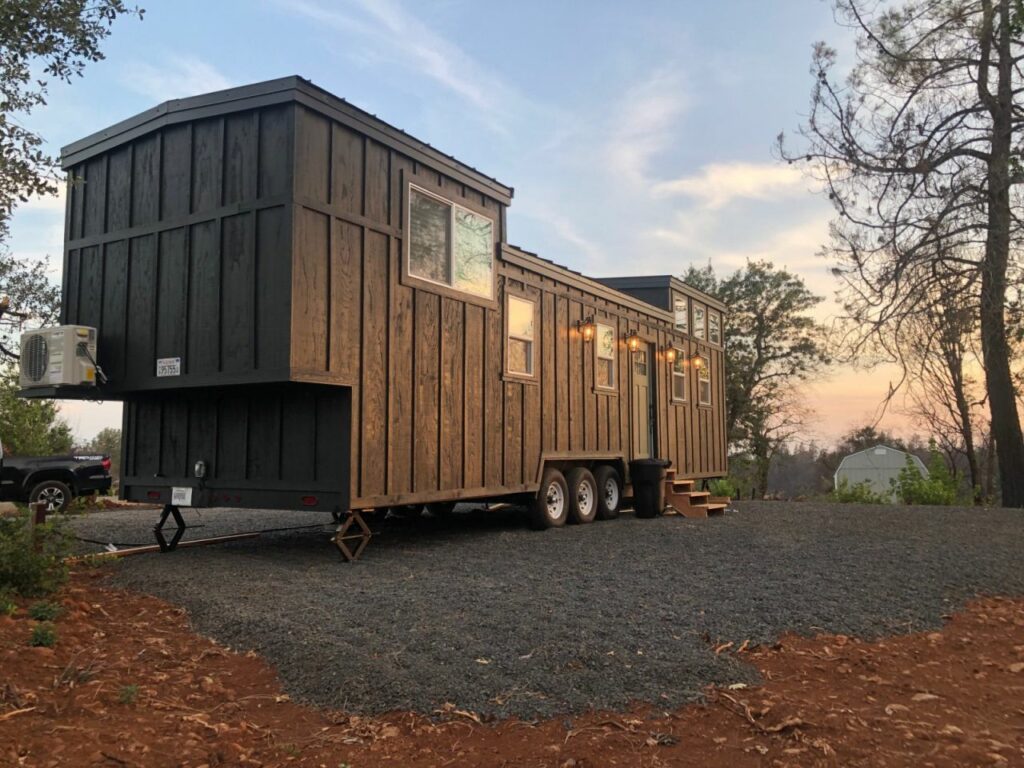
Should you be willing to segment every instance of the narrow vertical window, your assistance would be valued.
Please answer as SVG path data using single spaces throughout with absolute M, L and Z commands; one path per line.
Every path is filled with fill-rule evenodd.
M 712 398 L 711 379 L 711 375 L 708 361 L 704 358 L 700 358 L 701 362 L 698 368 L 699 405 L 711 405 Z
M 693 336 L 700 339 L 706 339 L 706 311 L 704 307 L 696 304 L 693 307 Z
M 509 296 L 507 310 L 508 341 L 507 364 L 507 373 L 523 376 L 533 376 L 535 371 L 534 356 L 535 324 L 535 302 L 515 296 Z
M 490 219 L 411 185 L 409 189 L 408 248 L 408 272 L 410 276 L 485 298 L 491 298 L 493 294 L 494 252 L 493 223 Z
M 602 389 L 614 389 L 615 384 L 616 334 L 614 327 L 597 323 L 596 329 L 595 350 L 596 359 L 595 374 L 595 387 Z
M 685 297 L 676 297 L 674 300 L 674 321 L 675 329 L 683 333 L 689 334 L 690 330 L 689 315 L 689 300 Z
M 722 344 L 721 321 L 721 314 L 716 311 L 708 311 L 708 339 L 712 344 Z
M 687 372 L 686 359 L 682 350 L 677 349 L 675 358 L 672 364 L 672 397 L 675 402 L 685 402 L 687 398 L 686 392 Z

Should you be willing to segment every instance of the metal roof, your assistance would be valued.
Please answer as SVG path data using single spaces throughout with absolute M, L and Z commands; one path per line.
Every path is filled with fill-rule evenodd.
M 281 78 L 166 102 L 65 146 L 62 150 L 62 163 L 65 168 L 166 125 L 295 100 L 315 110 L 328 112 L 331 116 L 382 143 L 425 163 L 438 166 L 460 181 L 479 188 L 506 204 L 511 201 L 514 189 L 403 131 L 299 76 Z

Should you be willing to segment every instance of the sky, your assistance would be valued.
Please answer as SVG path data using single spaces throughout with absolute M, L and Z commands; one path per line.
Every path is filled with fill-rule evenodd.
M 811 45 L 821 39 L 849 52 L 848 34 L 834 24 L 830 6 L 820 0 L 648 1 L 642 3 L 460 0 L 253 0 L 249 1 L 143 0 L 145 20 L 121 18 L 104 45 L 106 60 L 89 66 L 83 79 L 51 89 L 49 103 L 24 122 L 48 139 L 50 151 L 166 100 L 294 74 L 300 75 L 516 189 L 508 215 L 509 242 L 592 276 L 677 273 L 709 263 L 723 276 L 753 259 L 767 259 L 800 275 L 825 300 L 816 314 L 825 323 L 837 313 L 829 261 L 816 255 L 826 238 L 832 207 L 800 172 L 772 157 L 775 136 L 796 129 L 809 106 Z M 853 427 L 875 420 L 893 372 L 842 367 L 807 388 L 805 403 L 815 414 L 803 438 L 829 442 Z M 11 231 L 15 254 L 30 258 L 51 257 L 52 275 L 59 282 L 64 203 L 52 199 L 31 201 L 15 213 Z M 106 426 L 120 426 L 120 404 L 67 402 L 62 410 L 78 437 L 87 439 Z M 904 418 L 890 411 L 881 423 L 900 432 L 911 431 Z

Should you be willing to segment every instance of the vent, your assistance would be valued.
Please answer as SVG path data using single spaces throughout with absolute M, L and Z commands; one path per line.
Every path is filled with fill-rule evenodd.
M 46 374 L 49 363 L 49 353 L 45 337 L 41 333 L 30 337 L 23 346 L 21 363 L 22 371 L 27 375 L 29 379 L 36 382 L 41 380 Z

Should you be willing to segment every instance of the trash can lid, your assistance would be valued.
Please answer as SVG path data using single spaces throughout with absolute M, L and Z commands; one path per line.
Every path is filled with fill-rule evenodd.
M 658 458 L 644 458 L 642 459 L 634 459 L 629 462 L 631 466 L 652 467 L 669 467 L 673 464 L 671 460 Z

